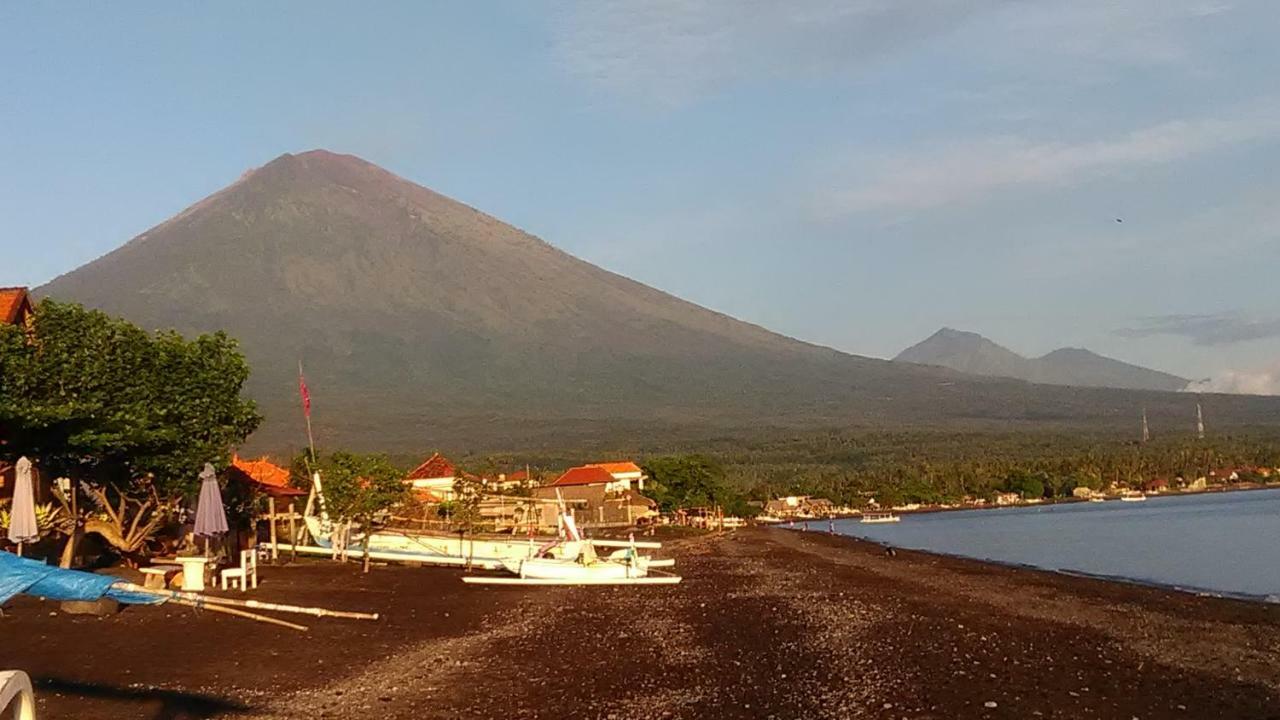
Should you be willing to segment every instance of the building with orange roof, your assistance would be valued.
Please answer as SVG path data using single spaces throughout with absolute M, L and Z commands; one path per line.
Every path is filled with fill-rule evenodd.
M 625 490 L 606 469 L 594 466 L 581 466 L 568 469 L 549 485 L 543 487 L 556 487 L 561 488 L 575 486 L 582 486 L 599 485 L 604 486 L 605 492 Z
M 457 467 L 437 451 L 415 468 L 409 472 L 404 481 L 413 490 L 414 494 L 427 501 L 449 501 L 455 496 L 454 486 L 458 475 Z
M 34 306 L 26 287 L 0 288 L 0 323 L 28 327 L 34 315 Z
M 259 491 L 275 497 L 294 497 L 306 495 L 307 491 L 294 487 L 291 482 L 291 474 L 289 470 L 273 463 L 265 457 L 254 460 L 247 460 L 234 456 L 228 472 L 231 478 L 246 482 Z
M 535 498 L 565 501 L 574 511 L 575 517 L 585 526 L 616 527 L 629 526 L 641 521 L 647 521 L 657 514 L 656 503 L 630 487 L 633 478 L 618 478 L 601 464 L 591 464 L 568 469 L 553 482 L 533 489 L 532 494 Z M 614 467 L 625 473 L 627 469 Z
M 632 461 L 618 461 L 615 462 L 589 463 L 587 467 L 601 468 L 608 472 L 620 485 L 620 489 L 633 489 L 643 491 L 644 487 L 645 476 L 642 468 Z

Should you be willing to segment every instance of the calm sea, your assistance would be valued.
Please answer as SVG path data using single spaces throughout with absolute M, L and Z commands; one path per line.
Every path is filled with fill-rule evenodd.
M 1193 590 L 1280 601 L 1280 489 L 1185 496 L 1153 497 L 1138 503 L 1118 501 L 905 515 L 897 524 L 861 524 L 855 519 L 835 521 L 836 532 L 899 546 L 1003 562 L 1111 576 Z M 826 530 L 826 522 L 813 521 L 810 528 Z

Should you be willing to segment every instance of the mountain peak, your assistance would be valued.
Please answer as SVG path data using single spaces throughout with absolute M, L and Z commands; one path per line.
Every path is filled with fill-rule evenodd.
M 986 376 L 1013 378 L 1041 384 L 1157 390 L 1182 390 L 1189 381 L 1170 374 L 1143 368 L 1099 355 L 1085 348 L 1067 347 L 1057 349 L 1039 358 L 1027 358 L 1003 347 L 975 333 L 943 328 L 922 342 L 903 351 L 894 359 L 898 361 L 940 366 L 967 373 Z
M 261 449 L 297 447 L 296 372 L 302 359 L 315 405 L 318 441 L 359 449 L 416 450 L 421 444 L 546 442 L 570 436 L 615 442 L 639 429 L 754 427 L 765 417 L 780 427 L 860 423 L 901 424 L 1054 418 L 1109 422 L 1130 398 L 1098 393 L 1081 400 L 1078 392 L 967 378 L 950 371 L 860 357 L 804 343 L 691 303 L 584 262 L 506 223 L 351 155 L 318 149 L 280 156 L 110 253 L 49 283 L 39 293 L 106 311 L 149 328 L 171 328 L 189 334 L 223 329 L 238 340 L 253 371 L 246 389 L 267 416 L 256 442 Z M 962 347 L 974 368 L 1028 361 L 972 333 L 943 329 L 927 344 Z

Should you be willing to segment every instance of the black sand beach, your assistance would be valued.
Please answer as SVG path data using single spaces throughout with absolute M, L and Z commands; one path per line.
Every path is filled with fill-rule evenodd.
M 53 604 L 22 598 L 10 604 L 0 622 L 0 667 L 25 669 L 37 683 L 41 718 L 375 717 L 380 718 L 1162 718 L 1280 718 L 1280 608 L 902 551 L 891 557 L 872 544 L 820 534 L 751 529 L 669 542 L 685 582 L 675 587 L 500 589 L 463 586 L 456 571 L 383 566 L 362 577 L 357 566 L 314 561 L 264 569 L 256 598 L 387 613 L 379 623 L 313 620 L 306 634 L 178 608 L 134 608 L 105 619 L 66 616 Z

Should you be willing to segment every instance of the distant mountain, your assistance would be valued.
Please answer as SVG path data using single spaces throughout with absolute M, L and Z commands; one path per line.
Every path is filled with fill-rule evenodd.
M 948 370 L 854 356 L 792 339 L 698 306 L 580 260 L 531 235 L 353 156 L 317 151 L 279 157 L 115 250 L 39 289 L 37 294 L 86 303 L 152 328 L 173 328 L 186 333 L 224 329 L 239 340 L 253 370 L 248 389 L 267 417 L 253 444 L 262 449 L 297 447 L 304 437 L 297 396 L 297 362 L 304 361 L 318 439 L 322 444 L 412 452 L 436 447 L 505 448 L 652 437 L 688 438 L 685 428 L 716 428 L 1040 423 L 1129 424 L 1137 399 L 1114 390 L 1083 392 L 966 376 Z M 1267 421 L 1279 406 L 1250 399 L 1223 399 L 1213 413 L 1220 423 Z M 1186 416 L 1185 397 L 1144 398 L 1153 418 Z
M 1081 348 L 1061 348 L 1038 358 L 1027 358 L 1003 347 L 978 334 L 943 328 L 925 340 L 903 351 L 894 359 L 903 362 L 944 367 L 967 373 L 991 377 L 1013 378 L 1041 384 L 1144 390 L 1175 391 L 1185 389 L 1190 381 L 1183 378 L 1105 357 Z

